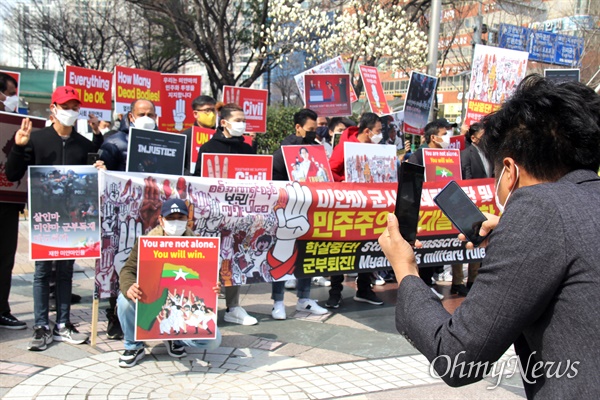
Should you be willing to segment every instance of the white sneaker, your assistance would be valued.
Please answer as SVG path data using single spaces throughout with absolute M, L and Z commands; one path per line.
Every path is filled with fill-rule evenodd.
M 278 320 L 284 320 L 286 319 L 286 315 L 285 306 L 283 302 L 284 301 L 275 301 L 274 304 L 271 315 L 273 319 Z
M 433 287 L 431 289 L 434 294 L 441 300 L 445 299 L 444 298 L 444 297 L 441 293 L 437 292 Z
M 380 273 L 375 272 L 374 275 L 374 284 L 377 286 L 381 286 L 386 284 L 385 280 L 378 274 Z
M 321 277 L 313 277 L 312 279 L 312 283 L 318 286 L 322 286 L 327 287 L 331 286 L 331 284 L 330 280 L 329 280 L 324 277 L 320 276 Z
M 291 279 L 286 281 L 285 282 L 285 289 L 289 289 L 292 290 L 296 288 L 296 279 Z
M 225 312 L 224 320 L 227 322 L 243 325 L 249 326 L 250 325 L 254 325 L 258 323 L 257 319 L 247 314 L 247 313 L 242 307 L 238 306 L 237 307 L 233 307 L 227 312 Z
M 308 312 L 317 315 L 323 315 L 329 312 L 328 310 L 318 305 L 317 302 L 311 299 L 299 299 L 296 306 L 296 311 Z

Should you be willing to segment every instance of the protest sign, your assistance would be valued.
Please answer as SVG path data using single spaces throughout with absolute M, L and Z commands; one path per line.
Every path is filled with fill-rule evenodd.
M 95 115 L 100 121 L 112 121 L 112 104 L 111 99 L 112 81 L 113 73 L 100 71 L 68 65 L 65 68 L 65 78 L 64 76 L 65 85 L 71 86 L 78 91 L 81 102 L 81 107 L 79 113 L 79 119 L 88 119 L 91 114 Z
M 448 182 L 452 180 L 461 180 L 462 173 L 460 161 L 460 150 L 456 149 L 446 149 L 424 148 L 423 151 L 423 158 L 425 170 L 425 181 L 428 182 Z
M 200 147 L 211 139 L 215 132 L 215 130 L 197 126 L 193 126 L 192 131 L 192 142 L 190 146 L 189 146 L 191 154 L 190 155 L 190 173 L 193 174 L 195 170 L 196 164 L 198 161 L 198 156 Z
M 461 151 L 466 149 L 465 135 L 457 135 L 459 136 L 454 136 L 450 137 L 450 143 L 448 147 L 450 149 L 457 149 Z
M 331 117 L 340 117 L 352 115 L 349 87 L 350 87 L 350 78 L 349 74 L 313 74 L 304 76 L 305 82 L 305 91 L 304 95 L 306 108 L 313 110 L 319 115 Z
M 138 240 L 138 265 L 137 276 L 142 296 L 136 306 L 135 341 L 212 339 L 216 339 L 217 315 L 217 294 L 212 290 L 218 281 L 219 251 L 219 238 L 186 237 L 143 236 Z
M 99 216 L 98 171 L 94 166 L 61 166 L 30 166 L 28 173 L 29 189 L 30 239 L 30 260 L 56 260 L 65 259 L 100 258 L 100 231 Z
M 267 103 L 268 101 L 268 91 L 261 89 L 253 89 L 229 86 L 223 86 L 223 103 L 233 103 L 239 105 L 243 110 L 246 120 L 246 132 L 262 133 L 266 132 Z
M 397 182 L 397 163 L 396 146 L 392 145 L 383 145 L 367 143 L 344 142 L 344 158 L 345 182 L 370 183 Z
M 176 183 L 172 176 L 107 171 L 101 183 L 102 258 L 96 273 L 97 292 L 101 299 L 117 293 L 118 285 L 114 277 L 131 252 L 136 238 L 157 226 L 160 207 L 167 198 L 179 197 L 185 201 L 191 218 L 190 226 L 198 236 L 221 237 L 221 281 L 226 285 L 266 282 L 302 277 L 369 271 L 390 267 L 379 247 L 377 240 L 387 227 L 387 214 L 394 211 L 397 183 L 368 184 L 337 182 L 304 182 L 237 180 L 196 177 L 179 177 Z M 420 237 L 427 245 L 416 251 L 418 261 L 425 266 L 442 265 L 454 262 L 474 262 L 480 260 L 485 250 L 467 251 L 457 237 L 458 233 L 431 199 L 446 182 L 426 182 L 421 200 Z M 458 181 L 482 211 L 498 214 L 494 201 L 494 179 Z
M 465 124 L 469 126 L 478 121 L 484 116 L 498 109 L 505 100 L 510 97 L 526 73 L 528 56 L 527 52 L 505 49 L 477 44 L 474 51 L 472 70 Z
M 197 75 L 169 74 L 162 74 L 162 105 L 166 111 L 159 120 L 159 129 L 168 132 L 179 132 L 193 126 L 195 119 L 192 110 L 192 100 L 201 95 L 201 76 Z
M 345 67 L 341 55 L 336 57 L 303 72 L 294 76 L 299 92 L 303 98 L 304 103 L 307 103 L 304 97 L 305 89 L 304 76 L 308 74 L 347 74 L 348 72 Z M 352 84 L 349 85 L 350 95 L 350 102 L 352 103 L 358 100 Z
M 21 127 L 22 119 L 29 118 L 32 124 L 33 131 L 44 128 L 46 120 L 41 118 L 31 117 L 14 113 L 0 112 L 0 146 L 2 150 L 0 153 L 0 202 L 17 203 L 26 203 L 28 186 L 26 176 L 22 177 L 19 181 L 13 182 L 8 181 L 5 171 L 6 163 L 12 147 L 14 145 L 14 137 L 16 133 Z
M 161 73 L 157 72 L 119 66 L 115 66 L 115 112 L 121 114 L 127 114 L 130 110 L 131 103 L 135 100 L 148 100 L 154 103 L 157 116 L 161 116 L 162 106 L 161 100 L 162 86 L 162 78 Z
M 127 163 L 126 170 L 130 172 L 140 172 L 159 173 L 177 175 L 183 175 L 185 146 L 187 137 L 183 135 L 152 130 L 130 128 L 128 147 Z
M 409 134 L 424 135 L 424 128 L 427 124 L 431 108 L 433 104 L 435 90 L 437 83 L 437 77 L 431 76 L 414 71 L 411 73 L 409 86 L 405 100 L 404 107 L 403 132 Z
M 281 147 L 288 175 L 289 181 L 304 182 L 333 182 L 333 178 L 324 146 L 312 146 L 290 145 Z
M 380 115 L 390 114 L 392 111 L 387 103 L 377 68 L 362 65 L 359 67 L 361 76 L 363 81 L 365 93 L 366 95 L 372 112 Z
M 231 179 L 252 180 L 271 180 L 272 176 L 272 162 L 273 156 L 269 155 L 250 155 L 230 154 L 204 153 L 202 156 L 202 168 L 201 173 L 203 177 Z

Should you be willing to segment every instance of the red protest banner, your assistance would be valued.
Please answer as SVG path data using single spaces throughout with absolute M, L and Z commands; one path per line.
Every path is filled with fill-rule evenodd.
M 159 72 L 116 66 L 115 69 L 115 109 L 117 113 L 124 114 L 129 113 L 131 103 L 135 100 L 143 99 L 148 100 L 153 102 L 155 106 L 157 115 L 161 117 L 161 107 L 162 77 Z
M 87 119 L 91 113 L 97 116 L 99 120 L 106 121 L 111 121 L 112 104 L 111 101 L 112 79 L 113 75 L 112 73 L 67 65 L 65 69 L 65 84 L 73 87 L 78 90 L 81 101 L 81 105 L 79 119 Z
M 193 173 L 195 170 L 196 163 L 198 162 L 198 155 L 200 147 L 211 139 L 215 132 L 215 130 L 197 126 L 193 126 L 192 131 L 192 139 L 189 147 L 191 152 L 190 157 L 190 171 Z
M 162 104 L 166 111 L 159 121 L 159 129 L 163 131 L 172 132 L 179 132 L 192 126 L 194 122 L 194 117 L 192 111 L 192 101 L 201 94 L 201 76 L 197 75 L 169 74 L 162 74 L 162 84 L 163 89 Z
M 359 68 L 364 85 L 365 92 L 371 108 L 371 111 L 379 115 L 391 114 L 392 112 L 387 103 L 377 68 L 368 66 L 361 65 Z
M 217 295 L 212 288 L 217 284 L 219 260 L 219 238 L 187 237 L 143 236 L 138 240 L 138 283 L 142 292 L 142 299 L 138 301 L 136 309 L 135 340 L 169 340 L 212 339 L 216 338 L 216 325 Z
M 465 138 L 465 136 L 461 135 L 457 136 L 454 136 L 450 137 L 450 144 L 448 148 L 451 149 L 457 149 L 461 151 L 466 149 Z
M 223 103 L 234 103 L 242 107 L 246 118 L 246 132 L 262 133 L 266 132 L 266 121 L 267 109 L 268 91 L 261 89 L 253 89 L 229 86 L 223 86 Z
M 202 177 L 215 178 L 221 178 L 247 180 L 272 180 L 272 155 L 248 155 L 228 154 L 206 153 L 202 155 Z
M 306 107 L 314 111 L 321 116 L 333 117 L 342 116 L 348 116 L 352 114 L 349 89 L 350 85 L 350 78 L 349 74 L 308 74 L 304 76 L 304 83 L 305 93 L 304 95 Z
M 423 151 L 423 157 L 425 169 L 425 182 L 432 182 L 437 181 L 447 182 L 453 180 L 462 180 L 462 173 L 460 161 L 460 150 L 456 149 L 441 149 L 425 148 Z

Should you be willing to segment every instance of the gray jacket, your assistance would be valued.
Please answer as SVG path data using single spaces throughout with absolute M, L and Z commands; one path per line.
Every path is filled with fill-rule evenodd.
M 592 171 L 578 170 L 568 174 L 558 181 L 521 188 L 514 192 L 498 225 L 491 236 L 484 261 L 475 284 L 466 299 L 453 315 L 445 311 L 440 302 L 419 277 L 408 276 L 399 284 L 396 312 L 396 329 L 433 363 L 436 370 L 450 386 L 461 386 L 480 380 L 485 372 L 513 343 L 527 376 L 523 379 L 528 398 L 553 399 L 600 399 L 600 259 L 600 177 Z M 461 376 L 461 361 L 465 366 Z

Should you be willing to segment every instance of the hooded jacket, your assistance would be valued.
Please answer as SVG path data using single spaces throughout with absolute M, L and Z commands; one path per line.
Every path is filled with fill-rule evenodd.
M 217 153 L 230 154 L 256 154 L 255 150 L 250 145 L 245 142 L 243 137 L 232 137 L 228 138 L 224 135 L 222 127 L 219 127 L 211 139 L 200 147 L 195 170 L 193 176 L 201 176 L 202 164 L 202 154 L 206 153 L 211 154 Z
M 104 161 L 107 169 L 112 170 L 125 171 L 126 169 L 129 134 L 129 124 L 125 117 L 120 125 L 120 127 L 118 131 L 106 139 L 100 149 L 100 160 Z
M 272 180 L 287 181 L 290 179 L 289 178 L 282 151 L 281 147 L 274 152 L 273 157 L 273 167 Z M 293 145 L 321 145 L 315 141 L 308 143 L 303 137 L 292 134 L 283 139 L 280 146 Z

